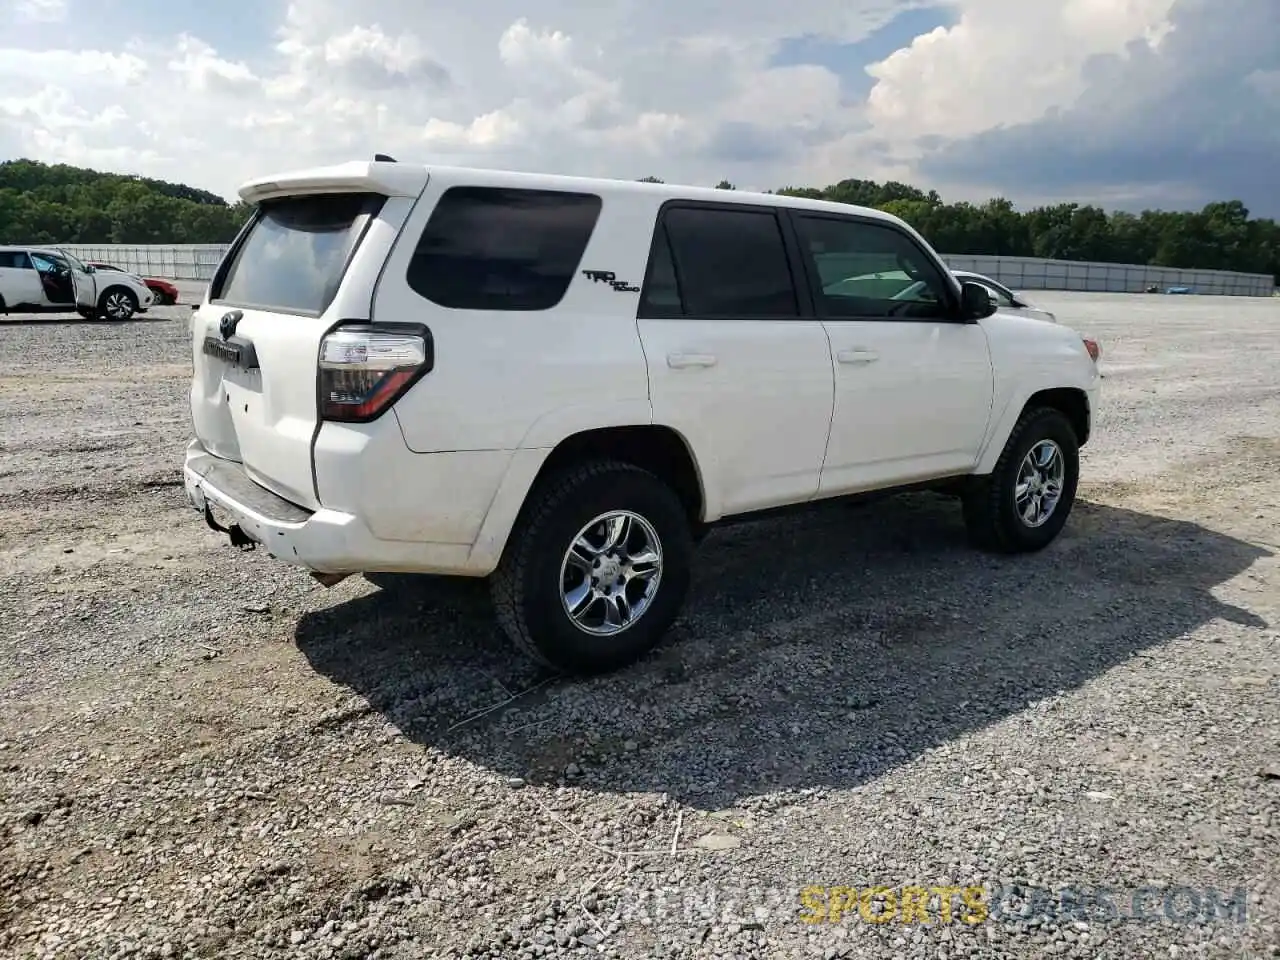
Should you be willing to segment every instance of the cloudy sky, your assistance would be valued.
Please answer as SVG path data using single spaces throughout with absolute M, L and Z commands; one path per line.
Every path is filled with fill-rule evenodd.
M 744 189 L 826 184 L 848 177 L 904 180 L 955 200 L 1004 195 L 1021 204 L 1073 199 L 1118 208 L 1192 208 L 1214 199 L 1241 198 L 1255 215 L 1280 215 L 1280 0 L 738 0 L 733 4 L 694 0 L 123 0 L 0 0 L 0 158 L 19 156 L 164 177 L 232 196 L 243 179 L 281 169 L 389 153 L 401 159 L 711 184 L 726 177 Z

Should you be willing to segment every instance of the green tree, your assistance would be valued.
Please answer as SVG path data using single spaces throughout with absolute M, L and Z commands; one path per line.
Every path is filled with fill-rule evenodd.
M 105 173 L 63 164 L 51 165 L 25 159 L 0 162 L 0 243 L 62 243 L 100 244 L 113 243 L 224 243 L 232 240 L 249 213 L 243 203 L 231 204 L 209 191 L 156 179 Z
M 997 197 L 982 203 L 944 203 L 937 193 L 902 183 L 848 178 L 822 188 L 792 185 L 777 189 L 776 194 L 884 209 L 910 224 L 944 254 L 1012 255 L 1229 270 L 1280 275 L 1280 227 L 1274 219 L 1254 218 L 1240 200 L 1222 200 L 1195 211 L 1107 212 L 1096 204 L 1060 203 L 1019 211 L 1008 199 Z M 249 205 L 229 202 L 206 190 L 156 179 L 105 173 L 71 166 L 22 159 L 0 162 L 0 243 L 224 243 L 232 240 L 252 211 Z M 722 179 L 716 189 L 734 190 L 733 183 Z M 646 176 L 640 182 L 663 183 L 658 177 Z

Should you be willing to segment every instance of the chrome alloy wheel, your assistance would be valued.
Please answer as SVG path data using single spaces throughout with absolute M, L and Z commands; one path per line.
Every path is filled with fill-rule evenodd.
M 1061 450 L 1055 441 L 1046 438 L 1034 445 L 1028 452 L 1021 463 L 1014 489 L 1015 508 L 1024 524 L 1032 528 L 1040 527 L 1052 516 L 1062 497 L 1065 475 L 1065 460 Z
M 605 513 L 593 519 L 580 530 L 563 557 L 560 573 L 563 606 L 575 626 L 586 633 L 597 636 L 615 635 L 637 622 L 647 611 L 658 591 L 662 572 L 662 547 L 655 529 L 644 517 L 629 511 L 619 510 Z

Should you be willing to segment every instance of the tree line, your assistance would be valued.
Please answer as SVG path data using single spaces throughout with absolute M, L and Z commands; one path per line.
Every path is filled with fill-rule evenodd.
M 1280 276 L 1280 225 L 1273 219 L 1253 218 L 1239 200 L 1211 203 L 1199 211 L 1107 212 L 1098 206 L 1065 203 L 1019 211 L 1007 199 L 995 198 L 982 204 L 944 203 L 935 191 L 925 192 L 904 183 L 849 179 L 823 188 L 790 186 L 769 192 L 873 207 L 893 213 L 914 226 L 940 252 L 950 255 L 999 255 L 1141 264 L 1181 268 L 1220 269 Z M 0 162 L 0 243 L 69 244 L 229 243 L 251 212 L 248 205 L 179 183 L 22 159 Z M 716 188 L 734 190 L 734 184 L 723 179 Z M 642 180 L 662 183 L 654 176 Z
M 229 204 L 220 195 L 188 186 L 155 179 L 107 173 L 61 164 L 51 165 L 24 159 L 0 162 L 0 242 L 36 244 L 139 244 L 230 243 L 249 215 L 250 207 L 244 203 Z

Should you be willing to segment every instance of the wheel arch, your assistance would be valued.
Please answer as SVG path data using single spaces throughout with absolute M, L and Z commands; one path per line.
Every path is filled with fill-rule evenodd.
M 561 468 L 588 459 L 610 459 L 629 463 L 653 473 L 670 485 L 680 499 L 692 524 L 700 523 L 705 517 L 706 498 L 702 474 L 687 438 L 673 428 L 659 423 L 596 428 L 577 432 L 561 440 L 547 457 L 534 481 L 535 486 L 544 477 Z
M 607 459 L 629 463 L 653 473 L 671 485 L 680 500 L 695 531 L 703 526 L 708 509 L 702 470 L 690 444 L 680 432 L 667 425 L 647 423 L 613 425 L 576 431 L 565 436 L 551 447 L 524 448 L 515 452 L 473 545 L 468 565 L 479 572 L 490 572 L 497 566 L 510 536 L 526 507 L 531 492 L 549 477 L 575 464 L 594 459 Z
M 998 428 L 990 437 L 974 472 L 980 475 L 990 473 L 994 468 L 1012 431 L 1025 412 L 1036 407 L 1054 408 L 1064 414 L 1070 422 L 1076 437 L 1078 446 L 1083 447 L 1090 439 L 1092 424 L 1092 414 L 1089 395 L 1084 388 L 1073 386 L 1053 386 L 1040 388 L 1029 393 L 1021 403 L 1009 403 L 1005 409 Z
M 1091 429 L 1091 412 L 1089 398 L 1084 390 L 1073 387 L 1055 387 L 1038 391 L 1030 396 L 1021 409 L 1019 415 L 1034 407 L 1047 407 L 1059 410 L 1067 417 L 1076 436 L 1078 446 L 1082 447 L 1086 445 L 1090 437 Z

